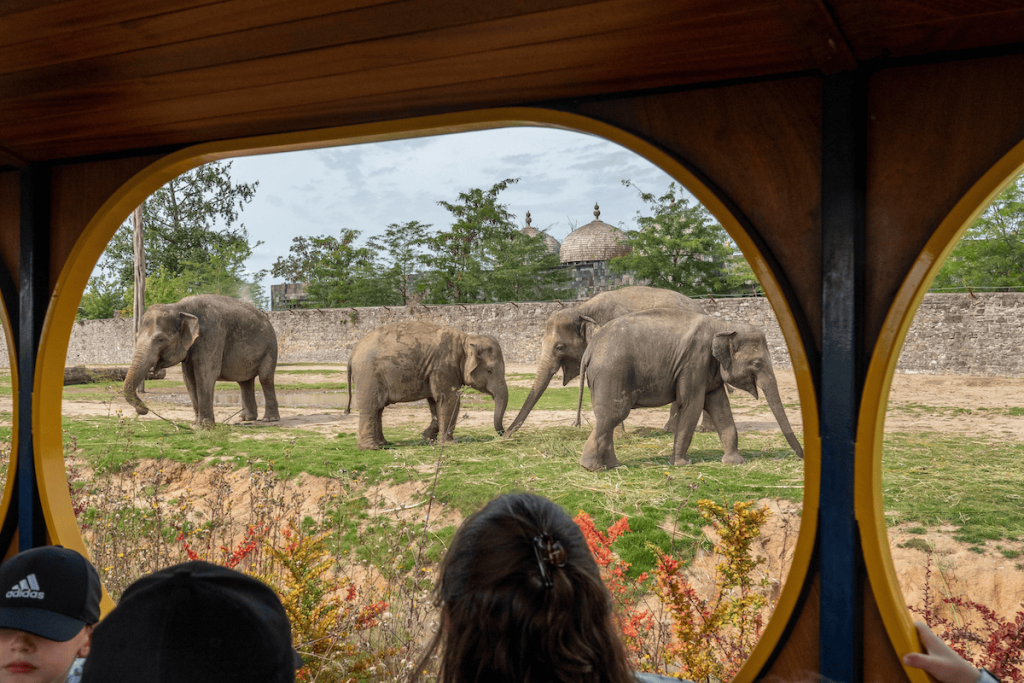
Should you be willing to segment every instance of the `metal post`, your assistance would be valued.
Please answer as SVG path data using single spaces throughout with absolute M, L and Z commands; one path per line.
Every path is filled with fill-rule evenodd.
M 50 299 L 49 272 L 50 197 L 51 175 L 49 168 L 33 165 L 20 169 L 20 245 L 18 357 L 19 390 L 18 395 L 18 442 L 17 479 L 19 551 L 45 544 L 45 527 L 35 474 L 32 403 L 36 362 L 46 310 Z
M 829 504 L 821 507 L 819 532 L 821 572 L 820 671 L 823 678 L 841 683 L 861 683 L 863 676 L 863 558 L 854 511 L 854 473 L 857 418 L 863 384 L 860 335 L 862 330 L 860 303 L 863 292 L 866 122 L 866 77 L 855 71 L 824 77 L 822 116 L 822 260 L 823 306 L 821 406 L 822 467 L 820 497 Z

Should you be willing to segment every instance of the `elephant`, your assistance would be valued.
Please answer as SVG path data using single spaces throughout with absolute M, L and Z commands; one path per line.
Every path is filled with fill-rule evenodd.
M 407 321 L 388 324 L 371 331 L 353 347 L 348 363 L 348 404 L 344 414 L 350 414 L 354 385 L 360 414 L 358 433 L 358 448 L 362 450 L 378 449 L 387 445 L 382 429 L 382 414 L 385 406 L 427 398 L 431 414 L 431 423 L 421 434 L 428 441 L 435 439 L 440 432 L 446 440 L 452 439 L 460 404 L 458 389 L 466 385 L 494 397 L 494 429 L 500 434 L 504 433 L 503 420 L 508 398 L 503 355 L 498 341 L 493 336 L 469 334 L 456 329 L 422 321 Z
M 564 387 L 579 374 L 581 360 L 590 340 L 599 327 L 623 315 L 652 308 L 673 307 L 704 314 L 703 309 L 695 301 L 675 291 L 646 286 L 631 286 L 616 290 L 602 293 L 577 306 L 556 311 L 548 317 L 546 324 L 534 383 L 522 407 L 506 433 L 506 437 L 521 427 L 557 371 L 562 370 Z
M 741 465 L 744 461 L 738 450 L 738 436 L 725 388 L 725 382 L 756 397 L 760 388 L 792 449 L 802 458 L 803 452 L 786 415 L 778 389 L 764 333 L 754 326 L 744 323 L 730 323 L 711 316 L 675 308 L 664 308 L 638 312 L 619 317 L 603 327 L 593 338 L 581 360 L 580 389 L 576 425 L 580 423 L 584 383 L 589 381 L 596 424 L 584 446 L 580 463 L 587 470 L 613 468 L 620 464 L 615 455 L 612 433 L 634 407 L 655 407 L 672 403 L 675 409 L 673 431 L 675 436 L 671 465 L 690 464 L 686 455 L 702 409 L 710 412 L 724 449 L 723 463 Z
M 137 387 L 151 371 L 181 363 L 184 381 L 190 395 L 196 426 L 212 426 L 215 422 L 213 407 L 214 390 L 217 380 L 238 382 L 241 392 L 243 421 L 256 420 L 258 411 L 254 381 L 258 375 L 265 400 L 263 421 L 274 422 L 280 419 L 274 381 L 278 352 L 277 336 L 267 314 L 249 303 L 223 295 L 204 294 L 187 297 L 173 304 L 153 304 L 143 314 L 132 361 L 124 381 L 123 390 L 125 398 L 141 416 L 150 412 L 137 393 Z

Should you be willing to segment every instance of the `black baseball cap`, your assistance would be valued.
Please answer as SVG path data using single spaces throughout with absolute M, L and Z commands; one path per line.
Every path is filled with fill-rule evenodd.
M 65 642 L 77 635 L 85 625 L 97 623 L 100 616 L 101 587 L 98 572 L 88 560 L 76 551 L 57 546 L 44 546 L 17 553 L 0 566 L 0 628 L 20 630 L 54 641 Z
M 91 650 L 84 667 L 82 682 L 122 683 L 181 683 L 222 683 L 262 681 L 269 683 L 292 683 L 302 661 L 292 646 L 290 622 L 279 598 L 268 586 L 256 579 L 231 569 L 201 561 L 192 561 L 170 567 L 140 578 L 126 589 L 118 605 L 93 631 Z

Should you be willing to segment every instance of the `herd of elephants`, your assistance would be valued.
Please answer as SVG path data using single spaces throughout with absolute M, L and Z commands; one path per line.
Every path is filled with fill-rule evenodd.
M 677 292 L 637 285 L 597 295 L 584 303 L 554 312 L 547 319 L 534 382 L 525 403 L 507 430 L 503 426 L 508 397 L 503 356 L 497 339 L 423 321 L 394 322 L 372 330 L 353 347 L 348 363 L 349 414 L 354 386 L 359 412 L 358 447 L 373 450 L 386 446 L 382 423 L 383 408 L 392 404 L 427 399 L 432 420 L 422 434 L 425 439 L 451 439 L 459 412 L 460 389 L 467 385 L 494 398 L 494 430 L 508 437 L 521 427 L 559 368 L 565 385 L 579 376 L 580 395 L 576 422 L 579 426 L 584 384 L 589 384 L 596 424 L 584 446 L 580 464 L 589 471 L 618 467 L 612 434 L 635 407 L 672 406 L 665 429 L 675 434 L 671 465 L 690 464 L 686 454 L 701 416 L 720 436 L 725 464 L 743 464 L 726 384 L 757 396 L 760 388 L 792 449 L 802 458 L 802 450 L 783 408 L 764 332 L 750 324 L 726 322 L 705 314 L 697 302 Z M 149 412 L 136 390 L 149 373 L 180 363 L 198 425 L 212 425 L 214 391 L 217 380 L 237 382 L 241 389 L 241 420 L 258 419 L 254 380 L 258 376 L 265 398 L 264 422 L 280 420 L 274 380 L 278 349 L 276 334 L 266 314 L 245 302 L 219 295 L 196 295 L 172 304 L 153 305 L 145 312 L 124 386 L 124 396 L 140 415 Z

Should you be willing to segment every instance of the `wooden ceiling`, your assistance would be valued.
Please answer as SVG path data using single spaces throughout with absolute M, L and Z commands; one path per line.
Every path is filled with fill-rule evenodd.
M 246 136 L 501 106 L 521 105 L 805 72 L 832 73 L 869 61 L 879 63 L 928 55 L 1024 43 L 1024 6 L 1017 0 L 633 0 L 200 0 L 7 0 L 0 4 L 0 170 L 35 162 L 105 155 Z

